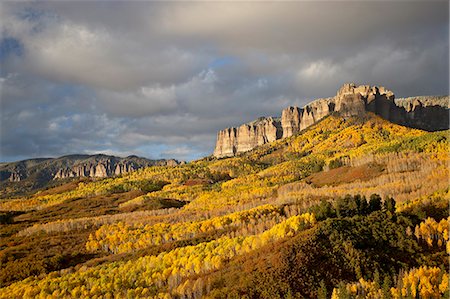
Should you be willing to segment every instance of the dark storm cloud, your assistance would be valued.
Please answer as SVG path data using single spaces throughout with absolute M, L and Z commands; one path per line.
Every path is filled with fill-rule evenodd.
M 286 105 L 302 105 L 315 98 L 332 96 L 343 82 L 378 84 L 390 88 L 399 96 L 448 93 L 448 2 L 386 2 L 363 1 L 297 2 L 169 2 L 73 2 L 2 3 L 0 11 L 2 39 L 0 43 L 1 80 L 1 155 L 3 161 L 24 157 L 100 152 L 124 155 L 133 153 L 154 158 L 167 157 L 189 159 L 212 153 L 217 129 L 249 121 L 261 115 L 277 115 Z

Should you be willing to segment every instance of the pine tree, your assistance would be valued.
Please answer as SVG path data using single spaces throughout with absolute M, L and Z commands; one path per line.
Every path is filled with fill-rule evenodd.
M 350 299 L 350 295 L 347 289 L 347 287 L 345 283 L 341 281 L 339 284 L 338 289 L 338 298 L 341 299 Z
M 360 200 L 360 204 L 358 209 L 359 215 L 367 215 L 369 212 L 369 208 L 367 200 L 365 196 L 363 196 Z
M 389 299 L 391 298 L 391 294 L 390 290 L 392 282 L 389 275 L 385 275 L 383 282 L 382 290 L 383 296 L 384 299 Z
M 374 288 L 376 289 L 380 289 L 380 274 L 378 270 L 379 269 L 375 269 L 374 275 L 373 276 Z
M 373 212 L 381 210 L 382 203 L 381 202 L 381 197 L 377 194 L 373 194 L 370 196 L 369 205 L 369 209 L 370 213 Z
M 393 215 L 395 212 L 395 208 L 396 204 L 395 200 L 391 197 L 387 197 L 384 202 L 384 209 L 389 212 L 391 212 Z
M 317 298 L 320 299 L 328 299 L 327 289 L 324 281 L 323 279 L 320 283 L 319 287 L 318 292 Z

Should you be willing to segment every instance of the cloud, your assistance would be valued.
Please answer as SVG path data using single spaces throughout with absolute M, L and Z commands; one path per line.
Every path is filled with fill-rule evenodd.
M 4 2 L 0 4 L 1 36 L 0 42 L 1 156 L 4 161 L 21 157 L 54 156 L 78 152 L 102 152 L 153 157 L 197 158 L 212 153 L 216 131 L 224 127 L 238 125 L 263 115 L 278 115 L 286 105 L 303 105 L 316 98 L 332 96 L 343 82 L 352 82 L 384 85 L 400 96 L 448 93 L 448 35 L 448 2 L 379 2 L 375 1 L 279 2 L 65 2 L 44 1 L 40 2 Z
M 166 114 L 177 108 L 174 86 L 172 86 L 165 88 L 158 86 L 154 87 L 148 86 L 144 86 L 134 91 L 128 92 L 121 92 L 106 90 L 100 90 L 97 94 L 99 101 L 100 109 L 107 111 L 112 115 L 141 117 L 142 116 L 149 116 L 159 114 Z
M 115 31 L 110 27 L 95 23 L 78 23 L 59 15 L 55 15 L 51 9 L 46 14 L 40 11 L 38 6 L 35 13 L 38 17 L 25 17 L 13 9 L 5 18 L 4 35 L 19 40 L 25 52 L 22 60 L 16 62 L 10 68 L 33 73 L 38 76 L 60 82 L 82 84 L 96 88 L 105 88 L 115 90 L 134 89 L 150 82 L 168 83 L 174 80 L 180 80 L 193 71 L 198 69 L 200 64 L 204 65 L 207 58 L 190 53 L 188 49 L 179 49 L 175 46 L 168 45 L 161 47 L 158 40 L 145 36 L 131 38 L 128 31 Z

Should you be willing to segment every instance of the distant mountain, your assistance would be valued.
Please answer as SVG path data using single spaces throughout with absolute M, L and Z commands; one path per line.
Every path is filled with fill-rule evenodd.
M 145 167 L 154 166 L 171 166 L 177 165 L 181 162 L 173 159 L 152 160 L 135 156 L 129 156 L 124 158 L 107 155 L 100 154 L 96 155 L 69 155 L 56 158 L 40 158 L 0 164 L 0 189 L 11 188 L 23 191 L 30 191 L 38 188 L 42 188 L 54 180 L 81 177 L 95 177 L 100 178 L 123 174 L 129 172 Z

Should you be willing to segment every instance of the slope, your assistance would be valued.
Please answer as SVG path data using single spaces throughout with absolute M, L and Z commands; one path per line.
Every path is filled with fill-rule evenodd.
M 148 167 L 119 177 L 81 183 L 59 193 L 35 194 L 29 197 L 0 201 L 0 209 L 6 213 L 23 213 L 12 217 L 5 227 L 1 245 L 2 271 L 16 274 L 14 280 L 3 280 L 0 298 L 44 295 L 76 297 L 112 296 L 147 297 L 200 297 L 204 295 L 223 298 L 229 295 L 272 298 L 289 296 L 298 297 L 316 297 L 322 280 L 328 293 L 343 284 L 355 282 L 359 279 L 373 280 L 380 274 L 394 281 L 395 275 L 407 268 L 420 266 L 435 267 L 443 264 L 448 236 L 440 227 L 442 243 L 429 245 L 413 232 L 429 216 L 440 222 L 447 213 L 448 189 L 448 131 L 431 133 L 395 125 L 372 114 L 360 118 L 342 118 L 334 114 L 294 136 L 261 146 L 232 158 L 218 159 L 209 157 L 183 165 Z M 63 245 L 54 253 L 72 257 L 69 262 L 39 268 L 33 273 L 19 273 L 20 263 L 29 253 L 20 250 L 27 247 L 29 242 L 39 242 L 50 249 L 55 247 L 48 240 L 60 238 L 70 233 L 83 248 Z M 47 212 L 56 211 L 71 202 L 88 205 L 100 197 L 109 202 L 113 215 L 92 204 L 89 213 L 62 215 L 52 220 Z M 162 206 L 163 209 L 149 210 L 154 201 L 174 201 L 182 203 L 183 207 Z M 37 256 L 35 263 L 47 260 L 52 256 Z M 24 278 L 41 273 L 39 277 Z

